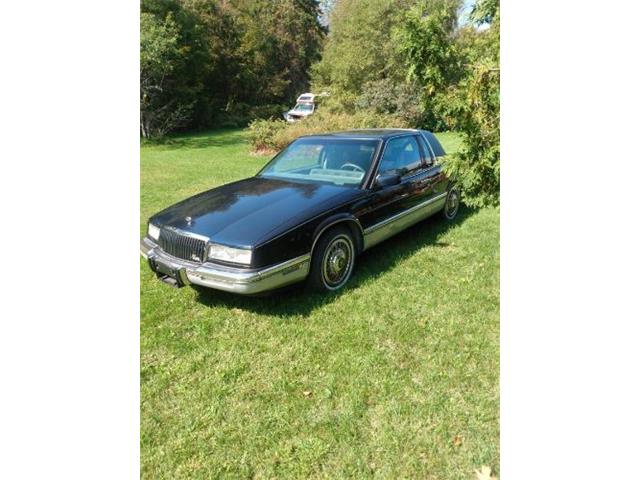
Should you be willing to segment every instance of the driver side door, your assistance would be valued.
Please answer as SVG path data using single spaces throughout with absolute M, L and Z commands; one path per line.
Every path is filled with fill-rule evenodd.
M 412 210 L 428 199 L 432 192 L 430 181 L 426 171 L 425 153 L 416 136 L 412 134 L 388 139 L 379 162 L 375 178 L 379 175 L 394 173 L 400 176 L 399 184 L 382 187 L 372 187 L 372 192 L 366 207 L 360 216 L 360 221 L 365 233 L 365 244 L 366 248 L 385 239 L 407 227 L 407 212 Z

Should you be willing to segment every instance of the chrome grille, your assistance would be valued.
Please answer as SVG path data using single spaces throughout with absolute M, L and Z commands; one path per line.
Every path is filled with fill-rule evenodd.
M 162 250 L 175 257 L 191 261 L 202 262 L 206 259 L 206 246 L 207 242 L 203 239 L 175 231 L 167 228 L 163 228 L 160 233 L 159 240 L 159 244 Z

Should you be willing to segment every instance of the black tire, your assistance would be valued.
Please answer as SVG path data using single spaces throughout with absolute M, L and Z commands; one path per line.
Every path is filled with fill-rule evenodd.
M 461 194 L 459 188 L 456 186 L 452 186 L 449 190 L 447 194 L 444 207 L 442 210 L 442 217 L 447 221 L 453 221 L 456 217 L 459 211 L 461 198 Z
M 311 289 L 321 292 L 332 292 L 341 289 L 348 281 L 351 276 L 355 262 L 356 250 L 356 245 L 349 229 L 344 226 L 336 226 L 321 235 L 314 248 L 308 280 L 308 284 Z

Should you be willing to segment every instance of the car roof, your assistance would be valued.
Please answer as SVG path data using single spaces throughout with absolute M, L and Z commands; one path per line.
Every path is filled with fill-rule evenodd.
M 392 128 L 386 129 L 380 128 L 378 129 L 357 129 L 302 136 L 298 138 L 329 138 L 352 139 L 370 139 L 385 140 L 399 135 L 416 134 L 421 134 L 430 146 L 433 153 L 436 157 L 446 156 L 446 152 L 437 138 L 432 132 L 425 130 Z
M 350 139 L 360 139 L 364 138 L 379 139 L 384 139 L 402 134 L 415 133 L 419 133 L 420 130 L 391 128 L 387 129 L 383 128 L 377 129 L 357 129 L 342 131 L 322 133 L 322 134 L 307 135 L 305 138 L 314 137 L 330 137 Z

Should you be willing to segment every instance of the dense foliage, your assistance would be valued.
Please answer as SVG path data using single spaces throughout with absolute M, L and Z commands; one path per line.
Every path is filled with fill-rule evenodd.
M 478 206 L 498 204 L 500 196 L 500 80 L 499 57 L 499 3 L 495 0 L 482 0 L 477 3 L 473 13 L 475 21 L 485 24 L 490 21 L 490 26 L 476 39 L 472 62 L 468 68 L 468 74 L 450 99 L 450 109 L 452 113 L 454 128 L 463 134 L 463 140 L 461 151 L 452 157 L 446 166 L 448 172 L 457 178 L 463 189 L 468 204 Z
M 319 59 L 324 30 L 319 21 L 319 8 L 317 0 L 281 0 L 274 2 L 267 0 L 141 0 L 141 89 L 141 135 L 157 136 L 180 127 L 192 129 L 215 126 L 242 124 L 253 118 L 279 115 L 297 95 L 308 87 L 310 65 Z
M 449 127 L 445 117 L 447 98 L 447 94 L 457 83 L 463 74 L 459 50 L 454 38 L 454 33 L 457 23 L 457 3 L 446 1 L 439 2 L 420 3 L 408 11 L 395 31 L 396 47 L 406 61 L 406 77 L 422 86 L 420 99 L 424 113 L 417 123 L 421 126 L 430 130 L 440 131 Z
M 355 105 L 357 110 L 370 110 L 380 114 L 391 114 L 400 118 L 405 121 L 407 125 L 412 126 L 420 124 L 424 116 L 424 108 L 420 101 L 421 93 L 418 85 L 414 83 L 404 82 L 399 83 L 387 78 L 368 82 L 363 85 L 363 91 L 357 99 Z
M 330 29 L 321 60 L 312 68 L 312 80 L 315 89 L 331 92 L 331 97 L 327 104 L 332 111 L 352 113 L 363 108 L 372 108 L 378 112 L 399 114 L 411 124 L 436 130 L 446 126 L 434 112 L 434 98 L 460 76 L 453 35 L 457 22 L 458 0 L 357 0 L 353 1 L 337 1 L 331 15 Z
M 160 136 L 172 130 L 251 124 L 251 140 L 255 150 L 277 150 L 300 134 L 359 127 L 394 126 L 419 127 L 434 131 L 455 130 L 462 132 L 463 146 L 459 154 L 452 157 L 445 168 L 462 184 L 467 204 L 482 205 L 499 203 L 499 0 L 477 0 L 468 22 L 459 22 L 460 0 L 142 0 L 141 29 L 141 133 L 145 136 Z M 314 116 L 288 126 L 280 117 L 300 93 L 309 90 L 326 95 Z
M 185 68 L 184 59 L 181 55 L 179 42 L 180 30 L 171 12 L 161 19 L 148 13 L 141 14 L 140 94 L 140 123 L 142 135 L 146 137 L 160 136 L 169 131 L 186 123 L 195 101 L 190 95 L 176 95 L 182 86 L 175 79 L 175 73 Z
M 367 82 L 390 78 L 400 81 L 404 78 L 402 59 L 396 49 L 392 40 L 392 32 L 411 2 L 406 0 L 338 0 L 331 11 L 330 20 L 330 31 L 323 51 L 322 60 L 313 66 L 313 78 L 316 89 L 328 87 L 333 95 L 355 98 L 363 91 L 363 87 Z

